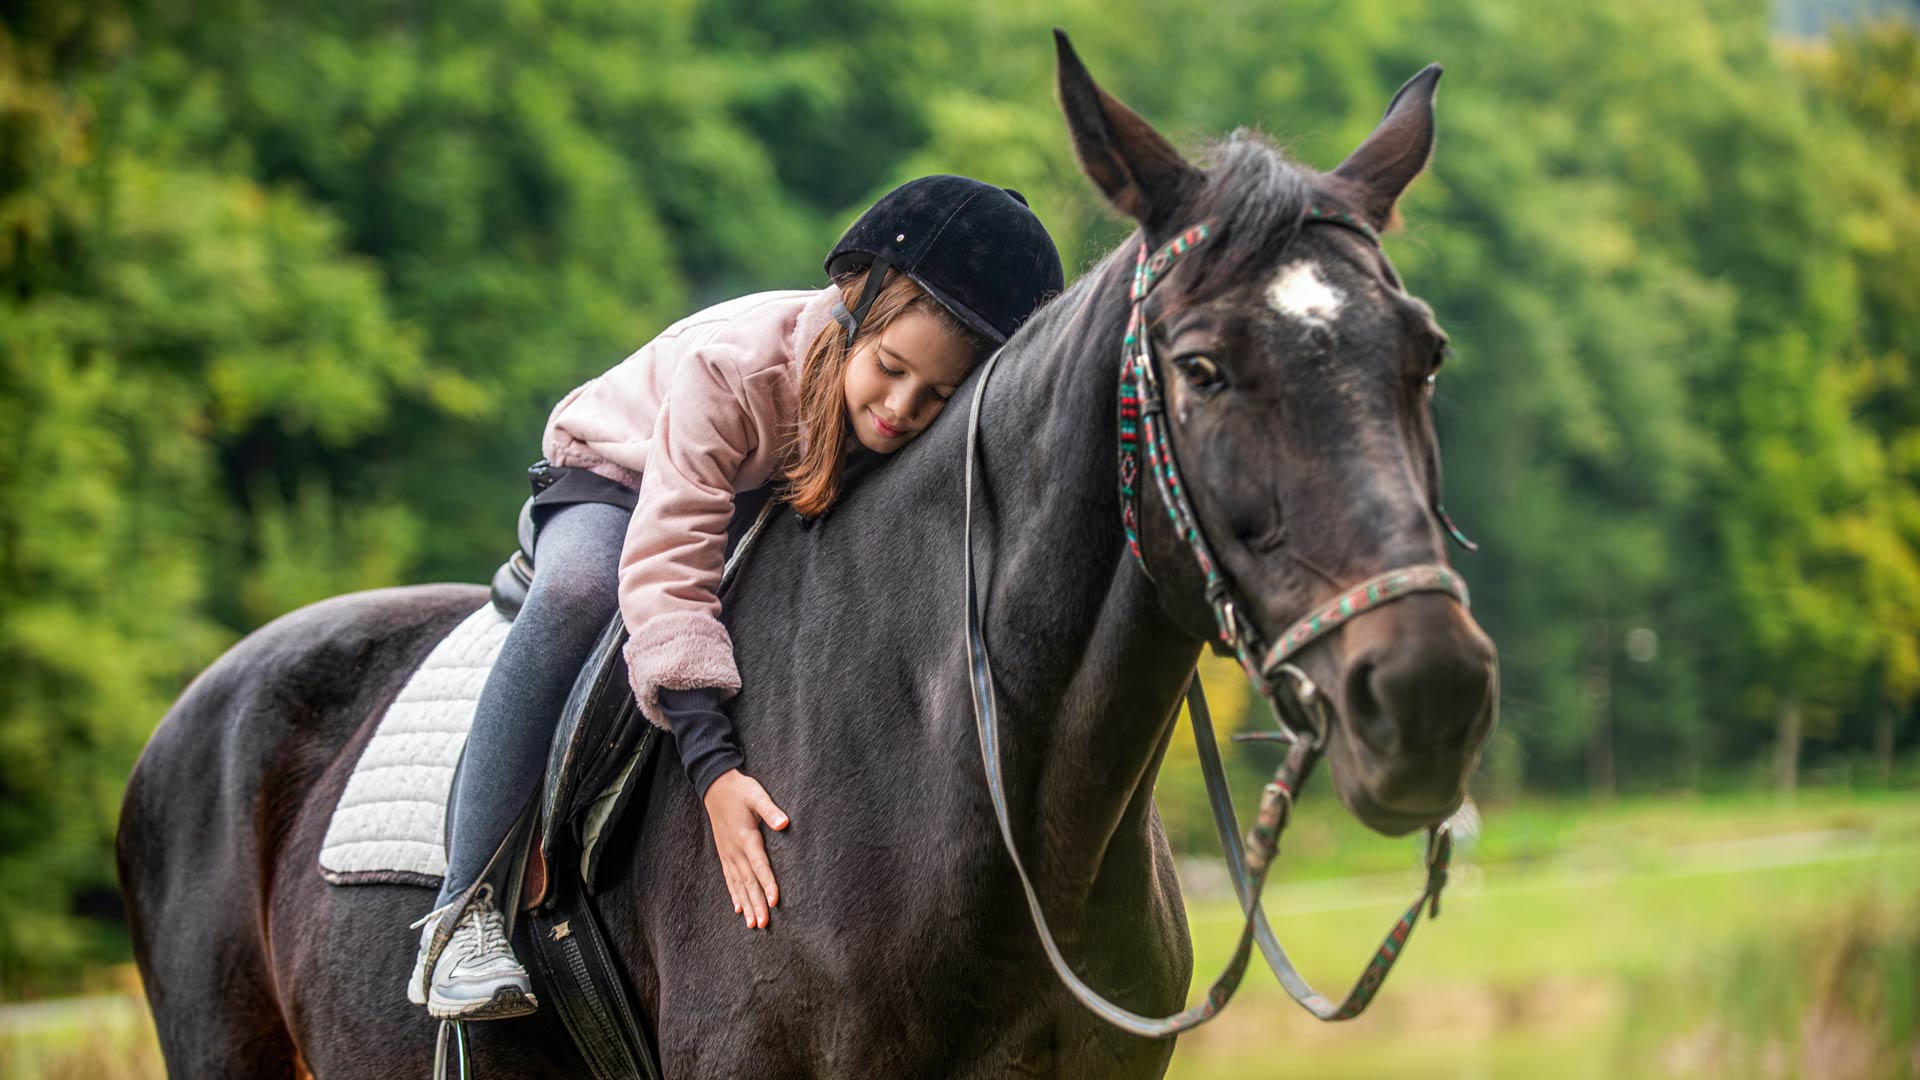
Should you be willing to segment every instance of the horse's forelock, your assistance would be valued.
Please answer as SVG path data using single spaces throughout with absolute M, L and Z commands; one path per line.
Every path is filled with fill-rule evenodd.
M 1225 138 L 1208 142 L 1196 156 L 1209 177 L 1196 206 L 1189 211 L 1189 223 L 1212 220 L 1215 232 L 1207 239 L 1205 257 L 1185 261 L 1191 264 L 1179 290 L 1190 302 L 1203 301 L 1264 274 L 1299 233 L 1315 186 L 1314 173 L 1290 161 L 1278 145 L 1258 130 L 1240 127 Z

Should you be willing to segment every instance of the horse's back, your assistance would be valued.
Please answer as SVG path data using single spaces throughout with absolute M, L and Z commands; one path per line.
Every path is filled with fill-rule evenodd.
M 287 849 L 317 847 L 319 838 L 299 835 L 326 818 L 307 807 L 321 778 L 342 767 L 341 760 L 434 643 L 486 599 L 485 589 L 468 585 L 434 585 L 375 590 L 330 598 L 289 613 L 244 637 L 196 678 L 157 727 L 128 782 L 118 836 L 119 870 L 134 944 L 169 1067 L 175 1075 L 262 1075 L 292 1066 L 296 1055 L 280 1015 L 266 917 L 274 865 Z
M 468 585 L 432 585 L 366 591 L 330 598 L 281 616 L 243 638 L 193 680 L 155 730 L 129 781 L 120 839 L 123 871 L 151 861 L 168 862 L 168 849 L 146 845 L 188 825 L 200 835 L 219 824 L 214 812 L 224 804 L 255 799 L 273 781 L 276 793 L 297 800 L 301 782 L 327 766 L 370 715 L 366 706 L 383 692 L 389 696 L 435 642 L 486 598 L 484 589 Z

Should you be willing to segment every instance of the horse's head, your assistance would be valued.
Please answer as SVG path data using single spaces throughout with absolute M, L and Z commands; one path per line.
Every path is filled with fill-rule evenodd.
M 1181 256 L 1145 300 L 1144 315 L 1162 387 L 1171 447 L 1202 531 L 1246 618 L 1269 643 L 1304 616 L 1357 584 L 1398 567 L 1447 562 L 1438 498 L 1439 468 L 1430 401 L 1447 340 L 1428 305 L 1409 293 L 1370 234 L 1387 225 L 1399 196 L 1428 160 L 1433 138 L 1432 97 L 1441 71 L 1431 66 L 1402 87 L 1378 128 L 1333 173 L 1321 174 L 1292 163 L 1263 138 L 1241 135 L 1217 147 L 1205 169 L 1190 163 L 1148 123 L 1099 87 L 1058 32 L 1060 97 L 1081 166 L 1116 208 L 1138 221 L 1150 252 L 1201 221 L 1212 223 L 1204 243 Z M 1497 671 L 1493 644 L 1455 597 L 1429 591 L 1366 611 L 1304 649 L 1293 662 L 1327 693 L 1337 715 L 1327 747 L 1340 797 L 1364 824 L 1398 834 L 1442 819 L 1456 808 L 1496 715 Z M 1170 616 L 1205 641 L 1218 637 L 1194 557 L 1143 478 L 1150 507 L 1141 514 L 1140 543 Z M 1343 227 L 1308 227 L 1329 219 Z

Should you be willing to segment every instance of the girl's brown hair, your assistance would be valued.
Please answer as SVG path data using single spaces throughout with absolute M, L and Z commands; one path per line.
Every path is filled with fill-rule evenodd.
M 797 425 L 789 435 L 783 475 L 785 500 L 802 516 L 818 516 L 830 508 L 839 494 L 849 439 L 855 438 L 846 415 L 844 382 L 847 365 L 860 348 L 908 311 L 919 310 L 934 316 L 948 333 L 966 338 L 974 344 L 976 361 L 984 355 L 990 344 L 929 295 L 908 276 L 895 270 L 880 290 L 849 347 L 845 329 L 837 321 L 827 325 L 807 348 L 801 368 Z M 838 281 L 842 296 L 850 301 L 862 295 L 868 272 L 863 270 Z M 807 434 L 803 448 L 799 436 L 802 430 Z

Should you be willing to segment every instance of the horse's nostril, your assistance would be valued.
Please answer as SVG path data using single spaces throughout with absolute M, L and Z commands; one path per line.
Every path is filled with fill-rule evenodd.
M 1363 656 L 1352 664 L 1346 676 L 1345 701 L 1347 719 L 1355 734 L 1376 754 L 1392 753 L 1398 742 L 1397 731 L 1388 710 L 1384 707 L 1374 680 L 1379 667 L 1371 657 Z
M 1486 735 L 1487 702 L 1493 690 L 1493 667 L 1489 652 L 1468 638 L 1448 637 L 1397 642 L 1387 647 L 1377 647 L 1361 654 L 1349 679 L 1349 699 L 1356 711 L 1355 726 L 1374 749 L 1384 753 L 1391 749 L 1406 754 L 1454 754 Z

